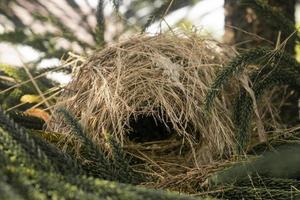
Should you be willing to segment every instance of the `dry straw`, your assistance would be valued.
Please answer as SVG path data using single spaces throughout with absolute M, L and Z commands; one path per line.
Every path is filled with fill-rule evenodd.
M 95 141 L 100 145 L 104 144 L 107 132 L 112 135 L 130 152 L 135 156 L 145 161 L 154 169 L 151 173 L 163 179 L 164 175 L 169 176 L 177 173 L 180 168 L 185 173 L 190 169 L 209 163 L 225 155 L 232 155 L 236 147 L 236 142 L 234 136 L 234 126 L 232 121 L 233 103 L 233 96 L 238 93 L 242 84 L 240 80 L 234 79 L 223 90 L 216 100 L 209 116 L 204 111 L 204 98 L 217 74 L 235 54 L 234 50 L 215 41 L 203 38 L 195 33 L 176 34 L 172 33 L 166 33 L 153 36 L 139 35 L 110 46 L 86 58 L 79 56 L 71 55 L 67 63 L 74 63 L 74 72 L 72 81 L 65 88 L 57 107 L 63 106 L 77 117 L 79 121 Z M 151 117 L 168 131 L 171 136 L 161 141 L 145 141 L 141 143 L 137 143 L 130 139 L 135 123 L 142 123 L 140 119 Z M 68 127 L 59 116 L 54 116 L 49 126 L 52 131 L 63 133 L 65 138 L 64 142 L 70 141 L 70 131 Z M 152 129 L 146 131 L 150 139 Z M 270 107 L 260 105 L 260 107 Z

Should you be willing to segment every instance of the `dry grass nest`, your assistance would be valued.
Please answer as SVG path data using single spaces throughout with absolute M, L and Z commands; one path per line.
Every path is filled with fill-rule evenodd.
M 66 86 L 57 106 L 66 108 L 75 116 L 95 141 L 100 145 L 105 145 L 106 133 L 110 134 L 120 142 L 129 153 L 143 161 L 134 166 L 137 170 L 141 170 L 159 178 L 157 186 L 162 187 L 163 183 L 171 187 L 181 185 L 185 182 L 190 182 L 185 187 L 191 187 L 191 181 L 202 179 L 219 165 L 214 164 L 222 158 L 227 158 L 234 154 L 236 143 L 234 136 L 234 128 L 232 120 L 233 96 L 244 86 L 240 80 L 234 79 L 225 87 L 215 101 L 209 120 L 204 117 L 204 99 L 218 71 L 222 69 L 236 54 L 232 48 L 202 37 L 194 33 L 182 34 L 166 33 L 153 36 L 139 35 L 105 48 L 88 57 L 77 56 L 73 55 L 68 59 L 67 64 L 75 66 L 72 81 Z M 67 144 L 71 137 L 70 130 L 59 116 L 54 116 L 48 127 L 53 131 L 64 134 L 64 144 Z M 259 105 L 262 110 L 274 109 L 265 100 Z M 194 170 L 200 168 L 204 169 L 201 171 Z M 81 146 L 77 145 L 75 149 Z

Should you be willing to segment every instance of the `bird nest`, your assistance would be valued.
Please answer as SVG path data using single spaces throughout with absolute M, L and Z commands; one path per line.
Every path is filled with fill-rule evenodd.
M 204 108 L 204 99 L 217 73 L 235 54 L 231 48 L 215 41 L 203 38 L 196 34 L 181 34 L 167 33 L 153 36 L 139 35 L 97 51 L 87 58 L 73 55 L 68 60 L 67 64 L 75 66 L 72 81 L 66 86 L 57 106 L 66 108 L 75 116 L 90 135 L 92 139 L 100 145 L 105 144 L 106 134 L 112 135 L 129 153 L 143 161 L 154 175 L 160 176 L 159 172 L 166 174 L 178 174 L 178 170 L 182 169 L 182 173 L 186 173 L 188 169 L 193 169 L 223 157 L 232 155 L 236 146 L 234 135 L 234 126 L 232 120 L 232 96 L 238 92 L 243 83 L 237 79 L 233 79 L 222 91 L 216 99 L 208 120 Z M 59 116 L 54 116 L 48 127 L 53 131 L 63 133 L 68 142 L 71 135 L 70 130 Z M 137 169 L 141 169 L 141 163 L 137 163 Z M 262 108 L 267 106 L 261 105 Z

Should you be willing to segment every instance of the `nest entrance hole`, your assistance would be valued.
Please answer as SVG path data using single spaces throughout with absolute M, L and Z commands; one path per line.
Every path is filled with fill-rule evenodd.
M 130 141 L 136 142 L 140 143 L 157 141 L 170 139 L 171 137 L 175 135 L 175 132 L 171 123 L 165 123 L 151 115 L 151 116 L 140 115 L 135 119 L 131 117 L 129 125 L 131 127 L 131 131 L 129 131 L 128 137 Z

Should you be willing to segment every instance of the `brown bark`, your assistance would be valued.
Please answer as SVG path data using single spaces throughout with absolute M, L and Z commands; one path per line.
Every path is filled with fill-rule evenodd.
M 282 30 L 271 28 L 266 21 L 255 12 L 252 8 L 248 7 L 242 6 L 240 0 L 225 0 L 224 9 L 225 7 L 225 29 L 224 42 L 237 45 L 237 47 L 242 48 L 248 48 L 265 45 L 270 45 L 274 47 L 276 43 L 279 33 Z M 287 17 L 295 24 L 295 6 L 296 0 L 268 0 L 268 3 Z M 294 47 L 295 43 L 294 38 L 291 38 L 288 43 L 286 48 L 290 53 L 294 54 Z M 281 37 L 281 42 L 290 36 L 282 34 Z

